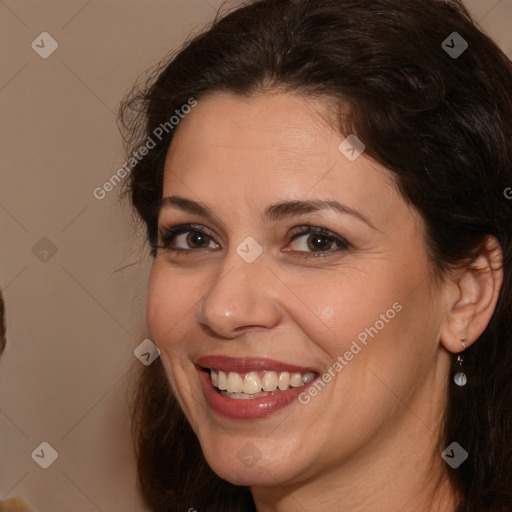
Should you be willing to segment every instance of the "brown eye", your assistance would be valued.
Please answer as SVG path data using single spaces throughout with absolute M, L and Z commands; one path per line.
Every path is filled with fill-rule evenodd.
M 210 238 L 209 236 L 203 233 L 196 231 L 190 231 L 185 238 L 187 244 L 192 248 L 203 248 L 208 247 Z
M 321 235 L 309 235 L 307 244 L 309 249 L 310 248 L 313 252 L 318 250 L 322 251 L 330 249 L 334 241 L 325 236 Z
M 185 253 L 209 248 L 213 242 L 213 248 L 218 248 L 218 246 L 213 240 L 211 236 L 204 231 L 201 227 L 197 227 L 190 225 L 181 225 L 168 228 L 164 228 L 160 230 L 161 245 L 155 247 L 158 249 L 166 249 L 172 251 L 181 252 Z
M 318 255 L 334 253 L 349 248 L 349 243 L 338 235 L 324 228 L 307 226 L 307 227 L 293 236 L 292 241 L 296 248 L 291 250 L 300 253 L 315 253 Z M 337 246 L 332 250 L 334 245 Z

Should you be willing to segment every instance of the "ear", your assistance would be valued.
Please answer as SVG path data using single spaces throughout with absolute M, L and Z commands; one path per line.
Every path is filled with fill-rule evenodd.
M 499 242 L 494 236 L 488 235 L 482 244 L 475 260 L 462 269 L 457 270 L 446 284 L 447 308 L 447 313 L 440 330 L 440 339 L 443 346 L 452 353 L 458 353 L 464 350 L 461 339 L 465 339 L 466 348 L 477 340 L 487 326 L 494 312 L 503 280 L 503 272 L 502 268 L 503 256 Z

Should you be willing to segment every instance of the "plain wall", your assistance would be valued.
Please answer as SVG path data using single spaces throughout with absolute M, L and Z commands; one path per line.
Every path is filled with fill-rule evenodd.
M 22 495 L 37 512 L 140 512 L 145 510 L 136 492 L 134 459 L 130 442 L 127 400 L 135 359 L 133 351 L 147 336 L 144 320 L 145 289 L 151 262 L 127 208 L 118 202 L 118 186 L 101 199 L 94 198 L 93 191 L 104 184 L 126 161 L 116 122 L 116 111 L 120 101 L 139 74 L 180 44 L 191 31 L 197 31 L 213 18 L 223 0 L 7 0 L 0 2 L 0 131 L 1 149 L 0 224 L 0 282 L 6 301 L 8 346 L 0 364 L 0 500 Z M 507 53 L 512 56 L 512 0 L 468 0 L 467 6 Z M 42 443 L 47 441 L 59 455 L 48 469 L 41 468 L 31 454 L 52 455 Z M 48 36 L 37 37 L 46 31 L 59 43 L 56 51 L 44 60 L 30 45 L 34 40 L 40 53 L 52 49 Z

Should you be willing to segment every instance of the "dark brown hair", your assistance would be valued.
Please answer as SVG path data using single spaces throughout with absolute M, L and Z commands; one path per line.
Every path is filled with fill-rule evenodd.
M 6 331 L 5 324 L 5 309 L 3 297 L 1 291 L 0 294 L 0 354 L 1 356 L 6 346 L 6 342 L 5 331 Z
M 457 512 L 512 511 L 512 203 L 503 193 L 512 183 L 512 67 L 509 59 L 477 26 L 459 0 L 263 0 L 252 2 L 220 18 L 159 66 L 144 84 L 136 88 L 123 104 L 120 116 L 132 154 L 187 101 L 215 91 L 227 91 L 244 96 L 276 86 L 308 96 L 326 97 L 350 109 L 340 120 L 340 134 L 354 133 L 366 144 L 366 154 L 390 170 L 405 200 L 420 213 L 425 223 L 430 261 L 441 279 L 452 266 L 468 264 L 477 252 L 487 234 L 497 237 L 504 254 L 504 281 L 493 317 L 481 337 L 464 352 L 468 384 L 461 389 L 450 380 L 444 431 L 439 442 L 440 452 L 454 440 L 469 452 L 469 458 L 456 470 L 446 467 L 454 489 L 462 496 Z M 227 512 L 256 510 L 249 491 L 219 479 L 206 464 L 197 439 L 174 398 L 159 359 L 142 371 L 133 405 L 133 430 L 140 486 L 149 506 L 156 512 L 184 510 L 194 506 L 198 511 Z M 151 245 L 157 244 L 158 203 L 162 195 L 164 160 L 175 129 L 169 129 L 151 152 L 136 163 L 128 178 L 126 192 L 144 225 Z M 456 31 L 469 45 L 459 57 L 450 54 L 441 44 Z

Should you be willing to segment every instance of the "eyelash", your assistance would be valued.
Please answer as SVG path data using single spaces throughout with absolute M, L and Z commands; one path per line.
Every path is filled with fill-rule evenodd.
M 163 227 L 159 232 L 160 239 L 162 240 L 162 245 L 156 244 L 152 245 L 152 255 L 155 256 L 158 249 L 162 249 L 171 251 L 175 254 L 180 254 L 190 256 L 192 252 L 197 252 L 209 249 L 208 248 L 190 249 L 178 249 L 170 247 L 170 245 L 177 235 L 188 233 L 199 233 L 208 237 L 210 241 L 216 243 L 211 235 L 199 225 L 189 224 L 184 224 L 171 227 Z M 290 241 L 292 241 L 299 237 L 307 234 L 320 236 L 328 239 L 337 245 L 339 250 L 333 251 L 332 250 L 313 252 L 291 250 L 290 252 L 300 257 L 314 258 L 325 257 L 330 254 L 348 249 L 352 246 L 343 238 L 322 226 L 315 227 L 311 226 L 301 226 L 294 229 L 291 234 L 292 237 Z

